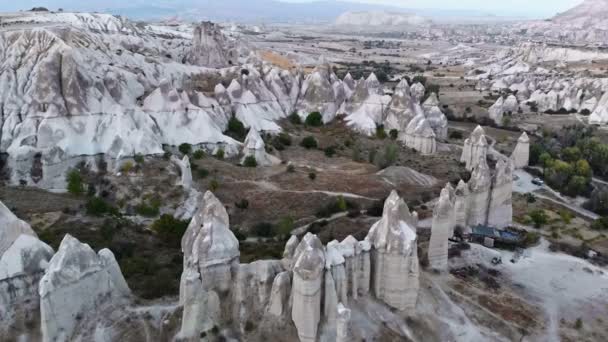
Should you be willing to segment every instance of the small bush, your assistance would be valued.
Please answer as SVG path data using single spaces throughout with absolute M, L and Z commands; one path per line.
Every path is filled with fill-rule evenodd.
M 136 154 L 134 157 L 135 162 L 140 165 L 144 163 L 144 156 L 141 154 Z
M 82 177 L 80 173 L 77 169 L 71 169 L 66 175 L 67 189 L 69 193 L 76 195 L 80 195 L 80 194 L 84 193 L 84 188 L 83 181 Z
M 525 194 L 526 202 L 529 203 L 535 203 L 536 201 L 536 197 L 531 193 L 527 193 Z
M 243 123 L 234 116 L 232 116 L 229 121 L 227 129 L 226 134 L 236 139 L 241 141 L 244 140 L 247 134 L 247 131 Z
M 308 175 L 309 179 L 314 181 L 316 178 L 316 173 L 314 172 L 310 172 Z
M 186 155 L 191 153 L 192 149 L 192 145 L 187 143 L 183 143 L 179 145 L 178 149 L 182 154 Z
M 248 200 L 244 199 L 241 199 L 239 202 L 235 203 L 235 206 L 240 209 L 244 210 L 248 208 L 249 207 L 249 203 Z
M 272 237 L 274 232 L 274 227 L 271 223 L 267 222 L 260 222 L 262 223 L 255 224 L 251 229 L 251 233 L 259 237 Z
M 206 178 L 209 174 L 210 173 L 207 169 L 203 168 L 197 170 L 197 176 L 202 179 L 202 178 Z
M 583 322 L 581 318 L 578 318 L 575 323 L 575 329 L 579 330 L 583 328 Z
M 289 121 L 293 124 L 295 125 L 299 125 L 302 124 L 302 121 L 300 117 L 297 112 L 293 112 L 289 117 Z
M 126 162 L 122 164 L 121 169 L 122 172 L 125 173 L 129 173 L 133 170 L 134 166 L 132 162 L 130 161 L 126 161 Z
M 591 226 L 592 229 L 597 230 L 607 230 L 608 228 L 608 217 L 601 217 L 593 222 Z
M 209 189 L 213 192 L 214 192 L 218 189 L 220 185 L 218 181 L 215 179 L 214 179 L 210 181 L 209 185 Z
M 276 226 L 275 229 L 275 234 L 278 236 L 288 236 L 295 227 L 294 226 L 294 222 L 293 218 L 289 217 L 283 217 Z
M 315 127 L 319 127 L 323 125 L 323 120 L 321 113 L 317 112 L 312 112 L 307 116 L 305 121 L 306 125 Z
M 295 171 L 295 166 L 291 164 L 289 166 L 288 164 L 286 171 L 289 173 L 294 173 Z
M 573 216 L 571 212 L 565 210 L 561 210 L 559 213 L 560 216 L 564 223 L 569 224 L 570 224 L 573 218 Z
M 196 150 L 193 154 L 193 158 L 196 160 L 199 160 L 204 158 L 205 156 L 205 152 L 203 150 L 199 149 L 200 150 Z
M 452 139 L 459 139 L 459 140 L 463 139 L 463 135 L 461 131 L 450 131 L 449 138 Z
M 246 157 L 243 163 L 243 166 L 248 167 L 254 168 L 258 165 L 256 160 L 255 157 L 256 156 L 251 155 Z
M 548 222 L 548 218 L 544 210 L 535 210 L 528 214 L 534 223 L 535 228 L 541 228 L 542 226 Z
M 135 212 L 140 215 L 146 217 L 154 217 L 159 215 L 160 201 L 159 199 L 152 199 L 152 200 L 146 202 L 146 201 L 142 202 L 138 205 L 135 208 Z
M 98 197 L 93 197 L 87 202 L 85 206 L 87 214 L 95 216 L 102 216 L 106 214 L 118 215 L 118 210 L 114 207 L 104 200 Z
M 308 149 L 314 149 L 318 147 L 318 144 L 316 140 L 313 136 L 307 136 L 301 141 L 300 145 L 305 148 Z
M 586 109 L 581 110 L 580 113 L 581 115 L 588 116 L 592 113 L 591 112 L 590 110 L 585 108 Z
M 172 244 L 179 244 L 190 222 L 186 220 L 181 220 L 177 219 L 171 215 L 164 214 L 152 224 L 151 229 L 159 235 L 163 241 L 167 241 Z
M 382 125 L 380 125 L 376 127 L 376 138 L 383 140 L 387 138 L 387 135 L 384 129 L 384 126 Z
M 389 134 L 392 140 L 397 140 L 398 136 L 399 133 L 397 129 L 391 129 L 389 132 Z
M 324 154 L 328 157 L 330 158 L 334 156 L 336 153 L 335 147 L 331 146 L 324 148 Z
M 217 150 L 214 156 L 215 158 L 219 160 L 223 160 L 225 156 L 225 151 L 221 148 Z
M 331 202 L 326 206 L 321 208 L 317 211 L 315 215 L 320 218 L 327 218 L 337 213 L 349 211 L 353 211 L 358 210 L 358 206 L 356 204 L 346 200 L 342 196 L 338 196 L 335 201 Z

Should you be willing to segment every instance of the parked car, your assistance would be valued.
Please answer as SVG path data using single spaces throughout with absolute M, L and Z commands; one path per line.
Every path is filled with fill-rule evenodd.
M 539 186 L 540 186 L 544 185 L 544 181 L 542 179 L 538 178 L 534 178 L 532 181 L 533 184 Z

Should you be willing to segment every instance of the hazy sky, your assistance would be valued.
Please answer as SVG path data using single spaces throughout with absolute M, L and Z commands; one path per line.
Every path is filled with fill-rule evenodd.
M 559 12 L 562 12 L 583 2 L 583 0 L 348 0 L 354 2 L 373 3 L 410 8 L 433 9 L 468 10 L 473 10 L 486 11 L 501 16 L 501 12 L 526 14 L 527 13 L 531 16 L 549 17 Z M 279 0 L 287 2 L 310 2 L 315 0 Z

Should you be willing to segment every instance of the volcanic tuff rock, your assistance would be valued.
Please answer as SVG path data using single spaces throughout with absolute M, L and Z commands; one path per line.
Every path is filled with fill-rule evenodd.
M 266 152 L 265 148 L 265 144 L 262 138 L 257 131 L 253 128 L 251 128 L 245 140 L 244 145 L 243 152 L 243 156 L 241 160 L 242 165 L 247 157 L 253 156 L 259 166 L 267 166 L 276 165 L 281 163 L 280 159 Z
M 86 244 L 81 243 L 69 235 L 65 235 L 57 252 L 50 261 L 48 268 L 39 285 L 41 321 L 41 329 L 44 341 L 67 341 L 72 339 L 83 319 L 95 321 L 96 317 L 109 308 L 122 306 L 129 302 L 130 290 L 111 251 L 104 249 L 96 253 Z
M 229 40 L 221 31 L 219 25 L 211 22 L 203 22 L 194 29 L 194 33 L 192 51 L 188 54 L 187 59 L 191 64 L 215 68 L 220 68 L 238 64 L 238 53 L 235 44 Z
M 427 119 L 421 114 L 419 114 L 413 118 L 407 126 L 404 133 L 401 134 L 400 140 L 405 142 L 406 146 L 426 155 L 433 154 L 435 153 L 437 148 L 436 146 L 435 133 Z
M 476 168 L 480 160 L 485 160 L 489 147 L 486 139 L 485 132 L 481 126 L 477 126 L 471 134 L 469 138 L 466 139 L 464 143 L 463 150 L 460 161 L 466 164 L 466 168 L 470 171 Z
M 182 250 L 184 254 L 184 266 L 180 286 L 180 301 L 184 306 L 184 310 L 180 335 L 183 338 L 191 338 L 199 335 L 201 331 L 205 331 L 217 324 L 225 323 L 231 318 L 232 306 L 230 300 L 234 290 L 233 283 L 236 279 L 238 270 L 239 242 L 229 228 L 229 218 L 223 204 L 209 191 L 204 194 L 202 206 L 192 219 L 182 239 Z
M 367 135 L 371 135 L 375 134 L 377 126 L 382 125 L 384 118 L 384 113 L 392 97 L 383 94 L 382 88 L 375 74 L 371 73 L 367 79 L 359 81 L 351 98 L 344 102 L 340 108 L 339 113 L 348 115 L 345 119 L 347 125 L 354 130 Z
M 530 143 L 530 139 L 525 131 L 518 139 L 517 144 L 511 156 L 511 159 L 513 163 L 513 167 L 516 169 L 520 169 L 529 166 Z
M 399 310 L 413 309 L 416 305 L 419 286 L 419 268 L 418 264 L 416 227 L 418 219 L 415 212 L 411 213 L 403 200 L 402 200 L 394 190 L 385 201 L 382 218 L 371 227 L 366 239 L 372 247 L 372 287 L 374 295 L 388 305 Z
M 312 112 L 318 112 L 322 114 L 324 123 L 330 122 L 334 119 L 340 105 L 337 101 L 338 100 L 333 86 L 333 81 L 337 78 L 331 70 L 330 65 L 323 64 L 316 67 L 314 71 L 304 79 L 300 92 L 298 104 L 296 106 L 296 110 L 303 120 Z
M 450 198 L 450 192 L 447 187 L 442 190 L 438 201 L 433 211 L 431 234 L 428 251 L 428 256 L 430 267 L 437 270 L 443 271 L 447 271 L 448 247 L 448 240 L 451 236 L 451 231 L 453 227 L 455 219 L 454 202 L 455 199 Z
M 396 87 L 393 95 L 386 111 L 385 118 L 383 123 L 386 131 L 394 129 L 401 131 L 405 130 L 409 122 L 416 116 L 416 112 L 414 108 L 414 104 L 410 92 L 410 88 L 406 80 L 404 78 Z
M 436 93 L 431 93 L 427 99 L 422 106 L 427 119 L 430 125 L 433 129 L 437 138 L 440 139 L 447 139 L 448 121 L 446 117 L 441 110 L 439 106 L 440 106 L 439 101 Z
M 22 338 L 35 340 L 40 339 L 39 332 L 26 327 L 36 325 L 40 317 L 39 312 L 40 300 L 38 292 L 38 284 L 54 252 L 51 247 L 37 239 L 36 235 L 31 229 L 28 224 L 20 220 L 13 214 L 0 201 L 0 335 L 8 339 L 14 336 L 21 336 Z

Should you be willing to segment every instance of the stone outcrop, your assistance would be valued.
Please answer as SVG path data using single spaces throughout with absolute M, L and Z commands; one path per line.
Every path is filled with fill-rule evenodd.
M 255 158 L 257 165 L 262 166 L 269 166 L 276 165 L 281 163 L 280 159 L 266 152 L 265 148 L 265 144 L 261 136 L 255 129 L 251 128 L 245 140 L 242 155 L 241 163 L 242 165 L 249 156 Z
M 437 137 L 429 122 L 422 114 L 419 114 L 413 118 L 407 126 L 404 132 L 400 138 L 400 140 L 404 142 L 406 146 L 426 155 L 434 154 L 437 149 L 435 137 Z
M 347 114 L 345 120 L 348 126 L 354 130 L 367 135 L 374 135 L 378 126 L 382 124 L 385 117 L 385 111 L 391 100 L 391 96 L 384 95 L 382 87 L 375 74 L 371 73 L 367 79 L 359 81 L 352 96 L 346 101 L 342 105 L 339 110 L 339 114 Z
M 340 302 L 337 307 L 337 317 L 336 342 L 347 342 L 351 341 L 349 333 L 349 328 L 351 316 L 351 311 L 347 308 Z
M 477 164 L 472 173 L 470 181 L 468 182 L 469 188 L 469 211 L 467 221 L 467 226 L 474 226 L 487 223 L 488 209 L 488 205 L 491 201 L 490 196 L 490 190 L 492 183 L 491 171 L 484 157 L 479 157 Z
M 209 329 L 215 325 L 225 323 L 230 320 L 232 311 L 231 298 L 234 294 L 234 283 L 237 279 L 239 251 L 239 242 L 229 228 L 229 220 L 227 212 L 221 203 L 210 191 L 204 194 L 202 206 L 192 219 L 182 239 L 182 250 L 184 254 L 184 270 L 182 274 L 180 286 L 180 302 L 184 307 L 180 337 L 185 338 L 192 338 Z
M 337 101 L 338 99 L 334 90 L 333 83 L 337 78 L 333 73 L 329 65 L 325 64 L 319 66 L 309 75 L 304 79 L 300 92 L 299 99 L 296 110 L 303 120 L 312 112 L 318 112 L 322 114 L 324 123 L 332 121 L 335 117 L 340 105 Z
M 426 117 L 430 125 L 433 129 L 437 138 L 442 140 L 447 138 L 448 128 L 448 121 L 446 117 L 440 108 L 440 104 L 436 93 L 431 93 L 427 99 L 422 106 Z
M 512 223 L 512 200 L 513 164 L 511 160 L 502 158 L 498 160 L 493 177 L 490 195 L 490 201 L 487 216 L 487 224 L 494 227 L 500 228 L 504 228 L 508 226 Z
M 513 163 L 513 167 L 516 169 L 521 169 L 529 165 L 530 149 L 530 139 L 525 131 L 518 139 L 517 144 L 511 156 L 511 159 Z
M 438 201 L 433 211 L 431 234 L 428 250 L 428 254 L 429 264 L 432 269 L 443 271 L 447 271 L 448 249 L 448 240 L 451 236 L 451 231 L 454 225 L 455 217 L 454 203 L 455 199 L 450 198 L 450 191 L 447 187 L 442 190 Z
M 13 214 L 0 201 L 0 335 L 9 340 L 18 336 L 25 339 L 40 340 L 39 331 L 28 328 L 39 324 L 40 314 L 39 316 L 40 299 L 38 291 L 38 284 L 43 275 L 54 252 L 50 247 L 38 239 L 27 223 L 20 220 Z
M 291 316 L 297 330 L 300 341 L 305 342 L 314 342 L 317 338 L 318 325 L 321 318 L 321 312 L 322 288 L 326 258 L 323 246 L 318 238 L 312 234 L 308 233 L 302 240 L 296 249 L 294 257 L 292 293 L 292 312 Z
M 412 98 L 411 99 L 410 88 L 406 80 L 404 78 L 396 87 L 385 114 L 384 125 L 384 129 L 388 132 L 394 129 L 400 131 L 404 131 L 410 122 L 416 115 Z
M 127 304 L 131 295 L 130 290 L 111 251 L 104 249 L 96 253 L 86 244 L 82 243 L 69 235 L 65 235 L 57 252 L 51 259 L 45 274 L 40 281 L 39 289 L 40 299 L 41 327 L 43 341 L 64 341 L 71 340 L 84 319 L 93 321 L 106 310 Z
M 220 25 L 210 22 L 203 22 L 195 27 L 193 34 L 193 42 L 192 49 L 188 56 L 188 61 L 193 64 L 213 68 L 220 68 L 238 64 L 238 53 L 235 47 L 221 31 Z
M 464 143 L 463 150 L 460 161 L 466 164 L 467 170 L 471 171 L 476 168 L 480 160 L 485 160 L 489 148 L 487 140 L 485 134 L 485 132 L 481 126 L 477 126 L 472 133 L 469 138 L 466 139 Z
M 190 162 L 188 155 L 184 155 L 184 156 L 181 160 L 174 156 L 171 157 L 171 161 L 180 169 L 180 180 L 179 185 L 181 185 L 184 189 L 188 190 L 192 188 L 192 172 Z
M 597 125 L 604 125 L 608 124 L 608 92 L 601 97 L 601 98 L 594 109 L 589 117 L 589 123 Z
M 372 247 L 371 256 L 371 266 L 372 272 L 371 285 L 374 295 L 388 305 L 399 310 L 412 310 L 416 305 L 419 286 L 419 271 L 417 251 L 417 236 L 416 232 L 417 218 L 417 213 L 410 213 L 409 209 L 403 200 L 393 190 L 385 202 L 382 218 L 371 227 L 366 239 Z
M 504 103 L 504 99 L 501 95 L 494 104 L 488 109 L 489 117 L 496 125 L 501 126 L 503 125 L 503 117 L 505 113 Z

